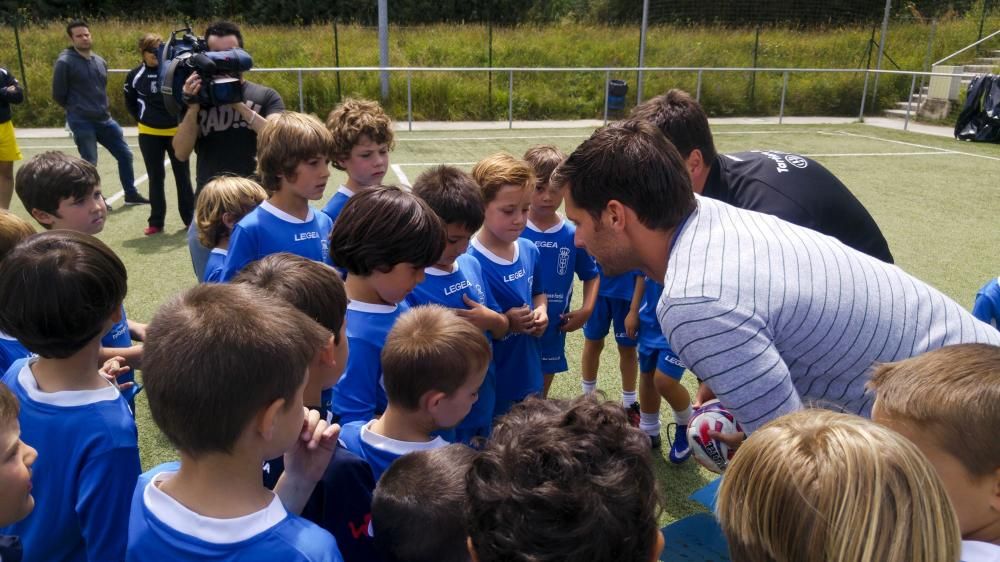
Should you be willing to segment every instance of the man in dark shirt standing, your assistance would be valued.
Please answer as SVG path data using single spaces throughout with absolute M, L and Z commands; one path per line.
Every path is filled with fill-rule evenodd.
M 630 117 L 656 125 L 676 147 L 686 162 L 691 178 L 694 192 L 745 209 L 766 213 L 836 238 L 846 245 L 888 263 L 894 262 L 887 242 L 872 216 L 862 204 L 838 178 L 817 162 L 799 155 L 773 150 L 754 151 L 720 155 L 716 151 L 706 115 L 698 102 L 684 91 L 672 89 L 637 106 Z
M 196 198 L 206 183 L 215 177 L 224 174 L 251 177 L 256 171 L 256 135 L 264 128 L 267 118 L 277 115 L 284 110 L 283 100 L 275 90 L 241 79 L 244 102 L 218 107 L 202 107 L 197 100 L 197 95 L 203 85 L 198 74 L 194 73 L 186 81 L 183 87 L 185 98 L 190 100 L 173 141 L 175 156 L 182 161 L 188 161 L 193 150 L 198 156 L 196 167 Z M 209 51 L 222 51 L 243 47 L 243 38 L 238 26 L 230 22 L 218 21 L 209 25 L 205 33 L 205 37 Z M 199 280 L 203 278 L 204 269 L 210 250 L 199 243 L 194 222 L 187 238 L 195 272 Z
M 132 154 L 124 138 L 121 126 L 110 116 L 108 98 L 106 93 L 108 66 L 104 59 L 92 51 L 91 35 L 87 23 L 79 19 L 69 23 L 66 29 L 72 45 L 61 52 L 54 65 L 52 93 L 56 102 L 66 110 L 68 124 L 81 157 L 96 166 L 98 157 L 97 142 L 108 149 L 117 161 L 119 176 L 125 195 L 125 205 L 137 205 L 150 203 L 135 189 L 132 162 Z

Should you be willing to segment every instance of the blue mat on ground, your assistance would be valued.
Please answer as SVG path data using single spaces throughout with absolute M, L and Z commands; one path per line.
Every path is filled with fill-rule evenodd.
M 667 526 L 662 529 L 665 541 L 665 547 L 659 560 L 666 562 L 686 562 L 690 561 L 709 562 L 726 562 L 730 560 L 726 541 L 721 529 L 712 514 L 701 513 L 686 517 Z
M 722 478 L 720 477 L 690 495 L 688 498 L 705 506 L 710 511 L 714 513 L 716 505 L 716 499 Z

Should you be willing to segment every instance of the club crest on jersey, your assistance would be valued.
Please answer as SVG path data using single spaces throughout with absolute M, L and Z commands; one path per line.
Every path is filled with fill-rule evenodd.
M 568 270 L 569 259 L 570 255 L 570 250 L 568 247 L 560 248 L 559 253 L 557 264 L 557 273 L 561 276 L 566 274 Z

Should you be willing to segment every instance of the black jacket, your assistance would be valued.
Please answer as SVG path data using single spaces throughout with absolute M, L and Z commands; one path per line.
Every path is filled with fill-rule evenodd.
M 0 67 L 0 123 L 5 123 L 11 120 L 12 116 L 10 106 L 11 103 L 20 103 L 24 100 L 23 91 L 18 82 L 9 71 L 5 68 Z M 5 91 L 9 86 L 15 86 L 12 92 Z
M 142 64 L 131 70 L 127 76 L 124 85 L 125 104 L 129 112 L 139 123 L 154 128 L 165 129 L 177 127 L 179 121 L 178 117 L 170 115 L 165 106 L 162 94 L 159 89 L 158 67 L 152 67 Z
M 67 111 L 67 118 L 95 122 L 100 122 L 110 119 L 106 89 L 108 68 L 106 61 L 98 55 L 92 53 L 89 59 L 82 56 L 70 46 L 59 54 L 54 67 L 52 89 L 53 99 Z

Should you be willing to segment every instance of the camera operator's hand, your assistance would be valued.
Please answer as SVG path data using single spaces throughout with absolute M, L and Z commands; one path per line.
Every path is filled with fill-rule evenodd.
M 198 95 L 201 89 L 202 83 L 200 75 L 196 73 L 192 73 L 185 81 L 183 88 L 183 95 L 189 106 L 199 106 Z

